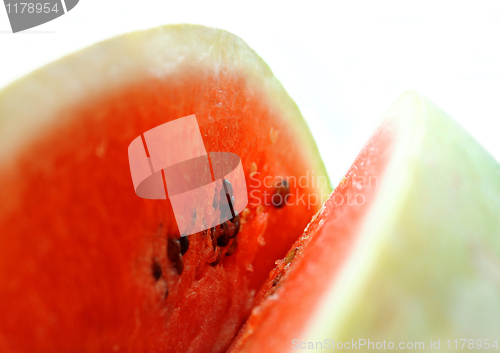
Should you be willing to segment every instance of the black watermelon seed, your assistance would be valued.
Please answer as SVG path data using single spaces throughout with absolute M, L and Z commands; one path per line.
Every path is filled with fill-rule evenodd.
M 227 220 L 233 218 L 231 210 L 228 208 L 221 208 L 221 214 L 220 221 L 223 222 L 227 221 Z
M 241 226 L 240 217 L 238 214 L 230 220 L 233 225 L 233 230 L 230 237 L 232 238 L 236 237 L 239 232 Z
M 180 254 L 180 244 L 179 240 L 171 237 L 168 237 L 167 251 L 167 255 L 168 259 L 172 262 L 175 262 L 177 258 Z
M 231 184 L 228 180 L 224 179 L 223 182 L 223 189 L 222 187 L 223 192 L 229 194 L 230 197 L 234 196 L 233 195 L 233 189 Z
M 223 222 L 225 223 L 222 223 L 219 230 L 221 230 L 220 231 L 217 238 L 217 245 L 221 247 L 224 247 L 228 245 L 230 238 L 230 231 L 227 222 Z
M 217 238 L 217 231 L 216 227 L 212 227 L 210 230 L 211 240 L 212 240 L 212 244 L 214 251 L 216 250 Z
M 224 179 L 223 182 L 223 186 L 220 194 L 221 216 L 224 220 L 228 219 L 232 217 L 234 213 L 234 209 L 235 199 L 233 195 L 233 189 L 231 184 L 228 180 Z M 223 209 L 222 205 L 229 205 L 229 207 L 224 207 Z
M 239 238 L 234 238 L 231 243 L 230 248 L 229 246 L 228 250 L 225 255 L 227 256 L 231 256 L 236 250 L 237 246 L 237 239 Z
M 162 272 L 161 266 L 156 258 L 154 258 L 152 264 L 152 274 L 155 280 L 156 281 L 157 281 L 161 278 Z
M 234 223 L 230 222 L 226 222 L 228 229 L 229 239 L 231 239 L 235 237 L 235 234 L 237 234 L 236 225 Z
M 215 261 L 211 263 L 208 263 L 213 267 L 214 267 L 220 263 L 221 257 L 221 251 L 219 251 L 218 255 Z
M 173 239 L 175 238 L 168 237 L 167 252 L 167 256 L 168 258 L 172 263 L 176 269 L 179 275 L 182 273 L 183 269 L 183 260 L 181 256 L 181 252 L 180 243 L 178 239 Z
M 235 199 L 233 195 L 231 198 L 229 207 L 222 207 L 223 204 L 221 200 L 221 208 L 220 206 L 221 211 L 221 215 L 220 219 L 222 223 L 223 222 L 229 219 L 233 218 L 234 210 Z M 224 205 L 228 205 L 227 198 Z
M 175 262 L 175 266 L 178 273 L 180 275 L 182 274 L 184 266 L 183 264 L 183 260 L 181 256 L 179 254 L 177 261 Z
M 287 200 L 290 194 L 290 191 L 288 183 L 286 180 L 283 180 L 277 184 L 275 192 L 272 198 L 272 202 L 275 207 L 278 208 L 285 206 Z
M 214 210 L 216 210 L 218 206 L 218 200 L 217 193 L 215 193 L 214 196 L 213 202 L 212 207 L 213 205 Z
M 180 251 L 181 255 L 183 255 L 188 251 L 189 247 L 189 240 L 187 236 L 181 236 L 179 240 L 180 242 Z

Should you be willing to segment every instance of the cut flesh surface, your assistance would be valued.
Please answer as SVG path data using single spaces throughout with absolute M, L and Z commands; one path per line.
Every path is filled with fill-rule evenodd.
M 283 260 L 278 261 L 267 283 L 258 295 L 258 304 L 232 344 L 230 352 L 292 352 L 302 348 L 328 351 L 347 342 L 346 348 L 366 350 L 378 342 L 398 346 L 400 342 L 423 342 L 427 351 L 432 341 L 441 340 L 441 349 L 447 340 L 457 338 L 484 339 L 489 336 L 493 342 L 500 328 L 500 208 L 500 165 L 459 126 L 441 110 L 423 96 L 407 91 L 391 106 L 372 137 L 365 146 L 344 178 L 321 210 Z M 347 194 L 351 194 L 351 205 L 348 200 Z
M 295 201 L 302 195 L 328 195 L 329 189 L 324 168 L 311 135 L 296 106 L 262 60 L 240 39 L 224 31 L 197 26 L 181 25 L 156 28 L 111 39 L 59 60 L 0 90 L 0 218 L 0 351 L 5 352 L 220 352 L 225 350 L 253 306 L 254 296 L 274 265 L 274 260 L 283 256 L 322 203 L 310 206 Z M 241 214 L 241 226 L 234 254 L 225 256 L 232 246 L 215 245 L 208 232 L 189 235 L 189 249 L 181 257 L 177 242 L 179 235 L 169 201 L 140 199 L 134 192 L 127 155 L 127 147 L 137 136 L 159 125 L 195 113 L 207 152 L 233 152 L 241 158 L 249 192 L 249 205 Z M 277 209 L 264 194 L 276 191 L 273 183 L 263 184 L 263 179 L 299 177 L 312 171 L 322 178 L 313 186 L 290 188 L 290 204 Z M 210 194 L 200 207 L 213 207 L 214 194 Z

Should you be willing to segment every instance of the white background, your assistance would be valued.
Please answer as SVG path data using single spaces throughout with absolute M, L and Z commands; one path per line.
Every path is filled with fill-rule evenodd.
M 347 169 L 383 112 L 397 96 L 407 89 L 415 89 L 427 96 L 449 113 L 500 161 L 500 1 L 367 1 L 279 2 L 271 1 L 212 1 L 80 0 L 79 4 L 66 15 L 28 31 L 12 34 L 4 8 L 0 8 L 0 87 L 38 67 L 73 51 L 114 35 L 169 23 L 198 23 L 225 29 L 239 35 L 264 58 L 301 109 L 315 136 L 334 184 Z

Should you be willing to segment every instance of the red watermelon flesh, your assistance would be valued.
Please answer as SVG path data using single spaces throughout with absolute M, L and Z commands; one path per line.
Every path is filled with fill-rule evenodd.
M 320 206 L 329 189 L 324 169 L 315 145 L 298 109 L 261 59 L 238 38 L 223 31 L 203 27 L 182 25 L 165 27 L 127 35 L 101 43 L 49 65 L 14 83 L 0 92 L 0 183 L 0 230 L 0 352 L 220 352 L 225 350 L 254 305 L 254 297 L 278 258 L 282 257 Z M 169 201 L 141 199 L 134 193 L 126 149 L 133 139 L 153 127 L 195 113 L 207 152 L 233 152 L 241 158 L 249 192 L 249 205 L 241 214 L 241 230 L 227 246 L 214 246 L 211 232 L 189 235 L 189 249 L 180 256 L 179 235 Z M 314 185 L 290 187 L 289 204 L 279 208 L 272 204 L 270 196 L 281 190 L 277 184 L 260 185 L 266 176 L 274 180 L 310 175 L 312 170 L 319 178 Z M 317 201 L 312 205 L 299 202 L 301 195 L 314 195 Z M 212 207 L 213 194 L 207 196 L 207 207 Z

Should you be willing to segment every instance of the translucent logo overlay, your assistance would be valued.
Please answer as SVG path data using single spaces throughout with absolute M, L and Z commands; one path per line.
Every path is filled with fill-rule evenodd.
M 182 236 L 193 234 L 214 227 L 231 219 L 244 210 L 248 203 L 246 182 L 240 158 L 236 154 L 227 152 L 206 152 L 195 114 L 157 126 L 136 138 L 130 143 L 128 150 L 129 161 L 133 184 L 137 196 L 146 199 L 170 199 L 179 231 Z
M 38 26 L 45 23 L 53 20 L 65 14 L 74 8 L 78 4 L 79 0 L 4 0 L 4 3 L 12 30 L 14 33 Z

